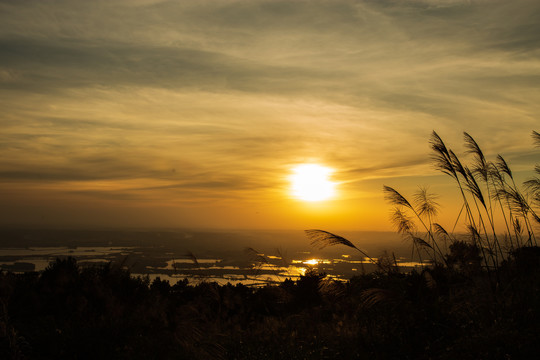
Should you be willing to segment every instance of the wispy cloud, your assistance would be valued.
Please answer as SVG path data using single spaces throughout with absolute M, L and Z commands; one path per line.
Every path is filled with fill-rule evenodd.
M 530 153 L 529 132 L 538 127 L 540 87 L 540 2 L 531 0 L 505 1 L 366 0 L 310 1 L 231 0 L 215 1 L 54 1 L 0 1 L 0 141 L 0 186 L 60 191 L 104 197 L 175 203 L 179 201 L 265 201 L 286 191 L 286 174 L 294 163 L 316 161 L 335 167 L 337 180 L 348 185 L 350 197 L 363 180 L 429 173 L 427 137 L 434 128 L 451 143 L 461 145 L 461 132 L 466 130 L 476 138 L 487 154 L 508 153 L 523 170 Z

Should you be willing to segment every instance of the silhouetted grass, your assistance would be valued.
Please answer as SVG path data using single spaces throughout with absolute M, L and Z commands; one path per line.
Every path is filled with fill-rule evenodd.
M 469 247 L 476 247 L 481 254 L 482 265 L 489 274 L 495 273 L 495 281 L 499 281 L 499 268 L 512 252 L 524 246 L 537 246 L 533 223 L 540 222 L 528 198 L 534 203 L 538 200 L 540 187 L 538 178 L 529 179 L 525 184 L 529 194 L 529 198 L 517 187 L 510 167 L 500 154 L 494 162 L 488 161 L 478 144 L 469 133 L 464 133 L 466 151 L 474 157 L 469 167 L 463 163 L 453 151 L 449 149 L 438 134 L 433 132 L 430 142 L 432 150 L 435 167 L 452 178 L 456 183 L 463 201 L 462 208 L 455 222 L 453 232 L 463 214 L 464 225 L 469 230 L 469 238 L 461 241 L 467 241 Z M 414 195 L 414 205 L 396 190 L 388 186 L 383 186 L 386 198 L 391 204 L 397 206 L 392 219 L 398 232 L 410 237 L 417 254 L 421 260 L 421 249 L 432 250 L 430 259 L 433 263 L 437 263 L 451 255 L 444 254 L 439 245 L 440 241 L 450 240 L 451 245 L 462 246 L 457 239 L 433 220 L 437 214 L 438 204 L 434 201 L 435 197 L 423 189 Z M 502 214 L 505 232 L 501 234 L 496 231 L 495 212 Z M 419 238 L 414 219 L 419 222 L 425 235 L 423 239 Z M 533 132 L 533 137 L 538 145 L 538 133 Z M 408 217 L 407 212 L 413 213 L 414 218 Z M 524 229 L 526 233 L 526 239 L 522 238 Z M 535 170 L 539 173 L 538 165 Z

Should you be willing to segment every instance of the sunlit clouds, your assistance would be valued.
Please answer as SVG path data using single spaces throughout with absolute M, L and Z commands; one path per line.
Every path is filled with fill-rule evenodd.
M 339 227 L 380 229 L 388 218 L 381 192 L 382 181 L 394 186 L 426 183 L 421 177 L 436 175 L 429 159 L 428 136 L 434 129 L 450 143 L 461 145 L 462 130 L 474 136 L 488 156 L 502 153 L 515 171 L 530 170 L 534 151 L 528 134 L 538 128 L 540 111 L 540 26 L 538 1 L 346 1 L 83 1 L 59 0 L 55 1 L 0 1 L 0 179 L 1 223 L 48 223 L 47 217 L 76 224 L 114 224 L 117 215 L 122 225 L 166 226 L 265 227 L 311 228 L 324 218 Z M 339 202 L 329 211 L 310 218 L 317 204 L 306 210 L 291 197 L 288 175 L 293 165 L 316 162 L 335 169 L 332 178 L 339 182 Z M 47 199 L 60 199 L 49 212 L 42 210 Z M 108 209 L 102 217 L 99 204 Z

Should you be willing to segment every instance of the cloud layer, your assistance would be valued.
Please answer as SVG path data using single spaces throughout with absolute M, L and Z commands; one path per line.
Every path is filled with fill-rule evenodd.
M 156 207 L 181 209 L 171 219 L 195 212 L 193 205 L 201 208 L 200 225 L 216 221 L 203 219 L 205 212 L 227 211 L 229 215 L 218 226 L 241 226 L 246 216 L 229 208 L 271 207 L 276 214 L 287 196 L 286 174 L 295 163 L 320 162 L 336 168 L 344 200 L 362 198 L 368 208 L 381 198 L 369 181 L 431 175 L 427 141 L 432 129 L 460 149 L 462 130 L 471 133 L 490 156 L 500 152 L 519 170 L 527 170 L 533 149 L 528 134 L 540 124 L 540 3 L 531 0 L 505 1 L 345 1 L 148 1 L 0 1 L 0 148 L 0 185 L 7 207 L 18 202 L 28 204 L 27 213 L 33 220 L 31 195 L 37 199 L 51 194 L 83 208 L 87 202 L 117 199 L 116 206 Z M 270 227 L 277 218 L 269 215 L 257 225 Z M 14 222 L 20 213 L 4 216 Z M 143 209 L 137 216 L 145 218 Z

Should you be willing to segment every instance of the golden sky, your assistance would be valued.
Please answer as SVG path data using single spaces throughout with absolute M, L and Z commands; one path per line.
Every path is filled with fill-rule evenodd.
M 0 225 L 256 228 L 390 230 L 389 207 L 382 196 L 383 183 L 410 195 L 422 184 L 438 194 L 449 219 L 460 210 L 453 207 L 454 184 L 432 168 L 428 139 L 433 129 L 458 153 L 463 155 L 463 131 L 470 132 L 490 159 L 501 153 L 523 181 L 530 175 L 538 156 L 529 135 L 540 128 L 540 2 L 536 0 L 497 1 L 419 0 L 341 0 L 327 1 L 255 0 L 233 1 L 83 0 L 0 1 Z M 336 184 L 336 198 L 314 204 L 293 198 L 288 178 L 295 165 L 312 162 L 334 169 L 331 178 Z

